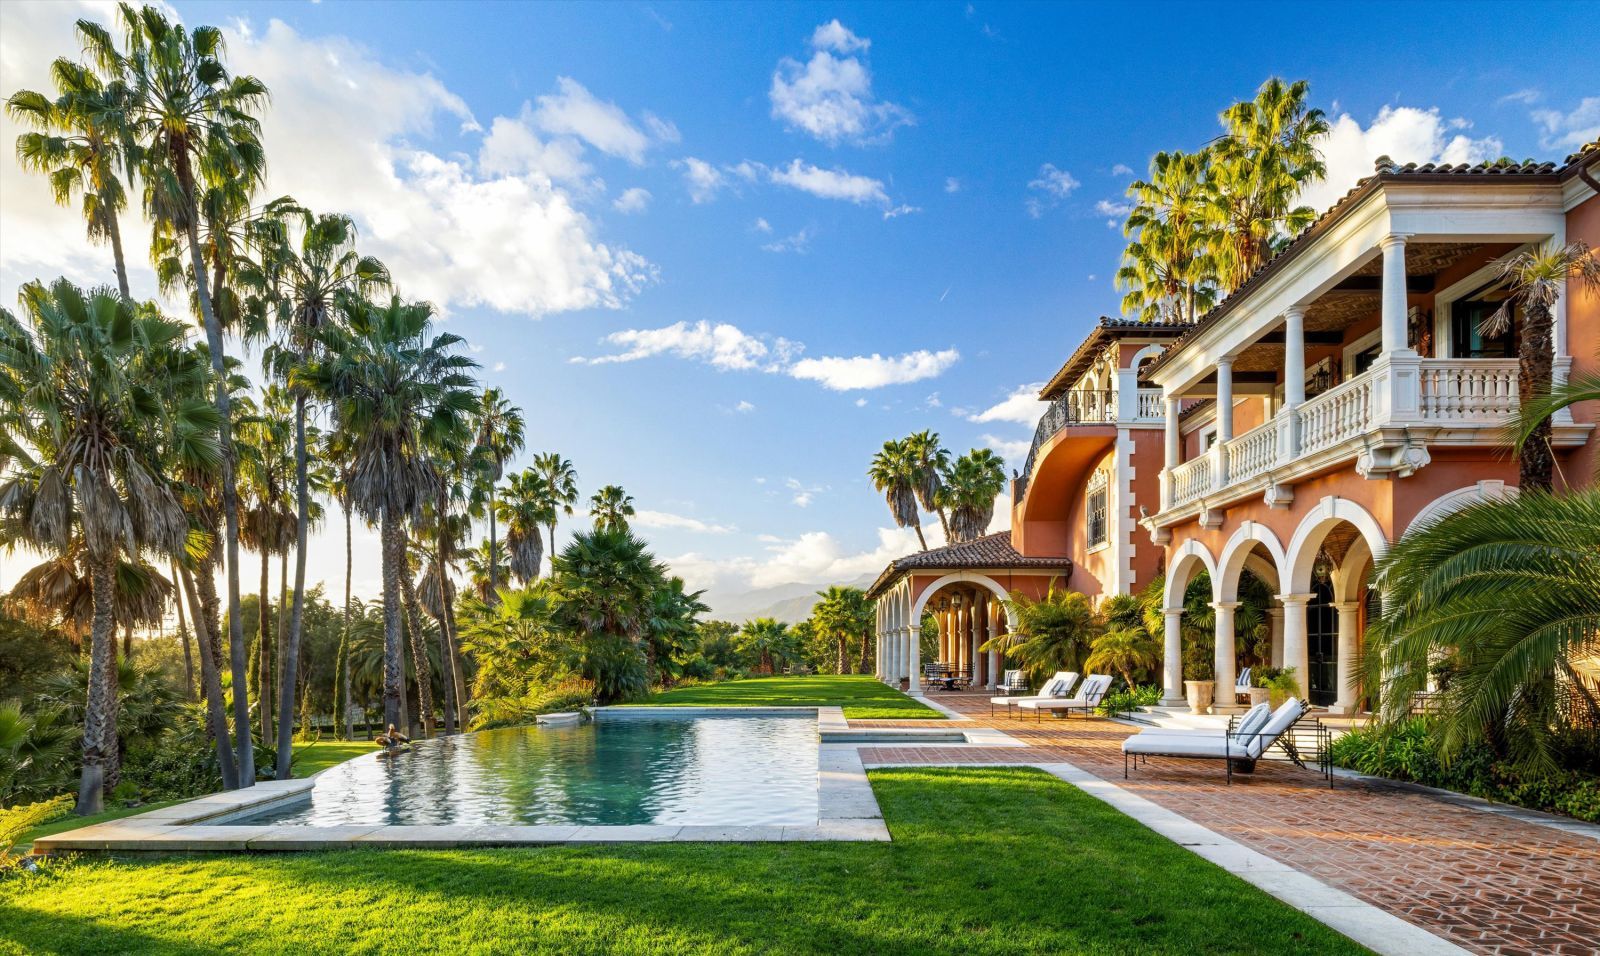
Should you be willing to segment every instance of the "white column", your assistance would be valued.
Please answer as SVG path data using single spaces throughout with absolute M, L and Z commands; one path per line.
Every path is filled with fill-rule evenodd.
M 1222 357 L 1217 360 L 1216 381 L 1217 433 L 1216 439 L 1219 444 L 1225 442 L 1233 438 L 1233 398 L 1232 357 Z
M 1284 639 L 1284 608 L 1280 605 L 1274 604 L 1268 608 L 1268 612 L 1270 624 L 1270 666 L 1278 668 L 1283 666 Z
M 1407 291 L 1405 254 L 1406 234 L 1391 234 L 1378 241 L 1382 252 L 1381 318 L 1382 340 L 1382 352 L 1387 353 L 1401 352 L 1409 348 L 1407 337 Z
M 1306 369 L 1304 339 L 1304 307 L 1292 306 L 1284 312 L 1285 363 L 1285 389 L 1284 402 L 1286 407 L 1297 407 L 1305 402 L 1305 373 Z
M 1179 428 L 1179 416 L 1180 400 L 1176 396 L 1168 394 L 1165 398 L 1165 408 L 1166 414 L 1165 425 L 1164 468 L 1161 475 L 1161 497 L 1162 511 L 1172 508 L 1173 490 L 1169 473 L 1180 464 L 1181 448 L 1181 436 Z
M 1211 605 L 1215 611 L 1214 677 L 1215 681 L 1214 699 L 1216 712 L 1224 714 L 1236 706 L 1236 670 L 1235 609 L 1239 606 L 1238 602 L 1216 602 Z
M 1279 595 L 1284 607 L 1284 642 L 1283 667 L 1293 667 L 1295 679 L 1300 686 L 1303 699 L 1309 700 L 1309 665 L 1307 637 L 1307 603 L 1315 596 L 1309 593 Z
M 1350 714 L 1356 711 L 1357 692 L 1354 685 L 1359 624 L 1359 601 L 1347 601 L 1336 605 L 1338 617 L 1337 658 L 1337 698 L 1331 712 L 1339 714 Z
M 986 609 L 981 596 L 974 601 L 969 631 L 969 644 L 967 656 L 968 675 L 975 686 L 979 676 L 979 647 L 982 642 L 981 637 L 984 615 Z
M 1185 699 L 1182 670 L 1181 633 L 1181 610 L 1167 609 L 1164 613 L 1163 705 L 1174 706 L 1182 704 Z
M 906 646 L 907 652 L 907 693 L 912 696 L 922 696 L 921 680 L 920 643 L 921 629 L 919 625 L 908 625 Z

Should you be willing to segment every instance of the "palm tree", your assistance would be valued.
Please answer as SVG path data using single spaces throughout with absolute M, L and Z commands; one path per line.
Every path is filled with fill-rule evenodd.
M 464 509 L 470 499 L 469 485 L 474 469 L 471 453 L 471 420 L 459 420 L 454 432 L 436 431 L 429 452 L 442 479 L 420 525 L 414 529 L 420 542 L 432 545 L 431 558 L 416 585 L 421 603 L 439 624 L 442 660 L 447 661 L 450 671 L 446 685 L 447 695 L 453 694 L 455 709 L 463 725 L 467 725 L 469 696 L 458 637 L 455 608 L 456 592 L 452 571 L 471 529 L 471 515 Z
M 1562 410 L 1584 402 L 1600 402 L 1600 374 L 1592 374 L 1573 379 L 1567 382 L 1552 386 L 1548 392 L 1523 403 L 1512 427 L 1514 440 L 1519 452 L 1541 425 L 1547 425 L 1550 417 Z M 1595 462 L 1596 480 L 1600 482 L 1600 457 Z
M 796 641 L 787 624 L 771 618 L 759 618 L 746 623 L 741 627 L 738 640 L 743 653 L 756 656 L 759 672 L 773 674 L 778 661 L 786 662 L 797 653 Z
M 1149 181 L 1133 181 L 1126 193 L 1135 202 L 1124 226 L 1124 235 L 1131 238 L 1116 276 L 1117 286 L 1126 290 L 1122 303 L 1122 312 L 1149 322 L 1192 322 L 1214 304 L 1216 296 L 1215 265 L 1208 248 L 1212 237 L 1205 221 L 1207 153 L 1158 152 L 1151 161 Z
M 273 610 L 269 588 L 271 557 L 286 554 L 294 543 L 295 517 L 288 487 L 292 465 L 288 395 L 278 386 L 271 386 L 263 392 L 259 409 L 248 398 L 237 405 L 240 414 L 236 447 L 239 454 L 239 478 L 248 495 L 241 517 L 242 544 L 259 555 L 258 635 L 255 650 L 256 698 L 263 741 L 277 739 L 273 691 L 279 658 L 272 639 Z M 276 613 L 283 614 L 281 602 Z
M 556 548 L 556 520 L 558 511 L 570 517 L 574 514 L 576 503 L 579 497 L 576 472 L 572 462 L 556 452 L 539 453 L 533 457 L 532 468 L 545 481 L 544 490 L 549 496 L 545 504 L 549 510 L 548 543 L 552 555 Z
M 1308 226 L 1317 215 L 1311 207 L 1293 205 L 1303 188 L 1324 178 L 1326 169 L 1317 149 L 1317 141 L 1330 130 L 1323 112 L 1306 106 L 1309 84 L 1302 80 L 1287 84 L 1274 76 L 1261 85 L 1254 99 L 1236 103 L 1220 115 L 1226 134 L 1208 148 L 1206 220 L 1213 234 L 1212 251 L 1221 285 L 1226 292 L 1234 291 L 1267 260 L 1286 239 Z
M 239 511 L 223 327 L 213 301 L 199 239 L 202 164 L 239 170 L 260 170 L 259 121 L 250 113 L 266 100 L 266 88 L 252 76 L 231 77 L 222 61 L 223 37 L 219 29 L 204 25 L 187 32 L 152 6 L 136 10 L 124 3 L 119 9 L 130 48 L 125 55 L 100 24 L 79 20 L 79 33 L 100 70 L 128 83 L 127 122 L 130 136 L 142 149 L 149 211 L 159 226 L 186 237 L 193 283 L 212 364 L 220 451 L 220 486 L 228 580 L 229 646 L 235 688 L 246 687 L 247 665 L 240 610 Z M 241 785 L 252 785 L 255 777 L 247 694 L 235 693 L 235 732 Z
M 897 527 L 914 527 L 922 550 L 928 549 L 921 527 L 915 488 L 917 472 L 914 458 L 906 441 L 885 441 L 881 450 L 875 455 L 869 468 L 868 475 L 877 491 L 883 492 Z
M 1519 399 L 1525 408 L 1551 392 L 1553 357 L 1552 339 L 1554 307 L 1568 278 L 1592 289 L 1600 289 L 1600 258 L 1581 240 L 1558 246 L 1553 243 L 1513 255 L 1500 266 L 1500 277 L 1509 285 L 1509 298 L 1483 322 L 1485 335 L 1502 335 L 1515 324 L 1518 335 Z M 1550 443 L 1551 421 L 1547 412 L 1521 429 L 1519 440 L 1519 487 L 1523 490 L 1549 491 L 1553 486 L 1554 458 Z M 1512 322 L 1520 311 L 1520 322 Z
M 1005 487 L 1006 479 L 1003 459 L 989 449 L 974 449 L 956 460 L 946 473 L 939 500 L 951 513 L 950 530 L 956 543 L 972 541 L 985 534 L 992 520 L 996 498 Z
M 318 342 L 317 331 L 334 319 L 337 301 L 348 292 L 363 297 L 372 290 L 387 287 L 391 277 L 378 259 L 360 255 L 355 249 L 356 228 L 349 216 L 330 214 L 315 216 L 297 208 L 291 212 L 301 223 L 298 249 L 279 225 L 269 221 L 259 240 L 270 289 L 283 289 L 272 301 L 283 343 L 267 359 L 283 379 L 295 368 L 309 360 Z M 305 570 L 312 506 L 306 424 L 308 395 L 304 389 L 294 389 L 295 546 L 296 559 L 293 600 L 284 659 L 284 678 L 281 686 L 280 711 L 286 713 L 294 692 L 304 619 Z M 291 769 L 292 727 L 278 727 L 276 779 L 288 779 Z
M 381 527 L 385 664 L 383 694 L 385 721 L 400 724 L 403 687 L 401 635 L 401 576 L 405 573 L 405 522 L 420 515 L 425 504 L 435 499 L 441 477 L 426 452 L 432 433 L 453 431 L 474 406 L 473 381 L 467 371 L 477 364 L 452 351 L 462 340 L 451 334 L 432 334 L 432 308 L 425 303 L 404 303 L 396 296 L 383 306 L 348 297 L 343 308 L 347 323 L 326 325 L 319 333 L 322 347 L 318 355 L 295 374 L 294 380 L 330 402 L 333 420 L 351 446 L 350 498 L 356 512 Z M 416 662 L 416 667 L 426 673 L 426 658 Z
M 666 684 L 680 675 L 680 661 L 694 648 L 698 634 L 698 617 L 711 609 L 701 600 L 705 591 L 688 591 L 682 578 L 673 576 L 667 578 L 656 587 L 651 597 L 644 645 L 648 666 L 658 681 Z
M 597 491 L 590 499 L 590 513 L 593 519 L 596 532 L 609 531 L 627 533 L 629 529 L 628 519 L 636 515 L 632 497 L 626 494 L 623 488 L 617 485 L 606 485 Z
M 872 625 L 872 606 L 860 588 L 839 586 L 835 585 L 816 593 L 822 600 L 812 607 L 811 621 L 819 636 L 833 637 L 836 649 L 836 672 L 840 674 L 851 673 L 848 648 L 853 639 L 868 643 Z
M 544 479 L 531 468 L 510 476 L 509 485 L 499 502 L 498 510 L 506 525 L 506 548 L 510 557 L 510 572 L 525 586 L 538 576 L 544 552 L 540 526 L 553 523 L 554 515 L 546 503 L 552 498 Z
M 497 549 L 496 509 L 496 487 L 503 475 L 506 464 L 524 447 L 524 424 L 521 411 L 507 400 L 499 388 L 487 388 L 481 393 L 475 414 L 476 436 L 474 452 L 484 484 L 480 492 L 486 496 L 491 550 Z M 492 597 L 498 591 L 498 565 L 491 563 L 489 589 Z
M 946 509 L 941 495 L 943 478 L 950 465 L 950 453 L 940 445 L 939 435 L 927 430 L 907 436 L 903 443 L 912 462 L 913 474 L 913 489 L 922 510 L 934 513 L 938 516 L 947 542 L 951 540 L 951 528 Z
M 1010 660 L 1017 661 L 1027 672 L 1030 680 L 1039 683 L 1058 670 L 1082 670 L 1082 663 L 1102 629 L 1101 621 L 1084 594 L 1057 588 L 1053 582 L 1044 598 L 1034 600 L 1022 595 L 1015 596 L 1005 603 L 1017 620 L 1017 627 L 983 644 L 982 650 L 999 650 Z
M 1146 630 L 1142 623 L 1143 609 L 1138 598 L 1130 595 L 1113 595 L 1104 600 L 1099 610 L 1105 626 L 1104 632 L 1093 639 L 1089 656 L 1084 661 L 1085 669 L 1105 671 L 1112 670 L 1119 672 L 1130 689 L 1135 686 L 1134 676 L 1137 672 L 1158 670 L 1162 662 L 1162 647 Z
M 641 694 L 648 686 L 648 660 L 645 648 L 654 592 L 665 582 L 664 572 L 644 544 L 624 527 L 610 526 L 577 535 L 553 560 L 552 582 L 560 598 L 554 610 L 555 625 L 577 637 L 583 658 L 581 674 L 594 682 L 596 695 L 603 704 Z
M 464 556 L 468 578 L 477 598 L 484 603 L 492 603 L 497 598 L 491 587 L 490 581 L 496 581 L 508 574 L 503 546 L 496 546 L 492 548 L 489 541 L 485 540 Z
M 180 446 L 193 458 L 214 457 L 217 419 L 203 403 L 179 398 L 205 375 L 184 341 L 183 326 L 107 291 L 83 292 L 63 278 L 47 289 L 36 282 L 24 287 L 22 297 L 28 324 L 0 310 L 0 407 L 12 475 L 0 488 L 0 510 L 25 529 L 29 539 L 42 547 L 64 552 L 80 534 L 89 567 L 94 609 L 90 646 L 91 682 L 86 713 L 78 812 L 97 813 L 101 806 L 108 737 L 117 725 L 114 680 L 115 577 L 119 558 L 147 548 L 170 555 L 186 550 L 189 521 L 160 468 L 161 449 Z
M 1523 766 L 1554 767 L 1557 739 L 1566 727 L 1591 726 L 1600 718 L 1600 706 L 1577 673 L 1577 664 L 1600 653 L 1600 491 L 1588 489 L 1560 497 L 1533 490 L 1505 499 L 1477 503 L 1407 532 L 1378 563 L 1375 580 L 1386 596 L 1382 613 L 1368 628 L 1362 662 L 1364 686 L 1378 689 L 1381 713 L 1387 720 L 1408 716 L 1415 694 L 1425 690 L 1436 662 L 1447 661 L 1450 674 L 1440 693 L 1440 755 L 1448 760 L 1473 743 L 1484 743 Z
M 90 240 L 108 240 L 112 248 L 116 278 L 121 295 L 129 298 L 130 290 L 118 216 L 126 205 L 126 193 L 117 167 L 130 175 L 138 162 L 138 149 L 127 137 L 126 109 L 129 91 L 122 81 L 104 82 L 93 71 L 62 57 L 52 64 L 51 73 L 57 96 L 53 101 L 42 93 L 24 90 L 8 98 L 6 111 L 15 119 L 34 128 L 17 138 L 16 153 L 19 165 L 48 177 L 56 203 L 67 207 L 78 193 Z
M 353 533 L 350 488 L 351 467 L 350 448 L 345 436 L 336 430 L 323 434 L 319 456 L 330 468 L 329 484 L 332 495 L 339 503 L 345 531 L 345 561 L 343 614 L 339 645 L 336 652 L 334 680 L 334 714 L 338 739 L 350 739 L 353 735 L 353 727 L 348 718 L 352 687 L 349 663 L 349 647 L 352 618 Z

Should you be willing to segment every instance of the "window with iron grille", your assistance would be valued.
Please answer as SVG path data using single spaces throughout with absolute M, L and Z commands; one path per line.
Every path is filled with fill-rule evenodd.
M 1107 481 L 1092 482 L 1086 497 L 1086 510 L 1087 542 L 1089 547 L 1095 547 L 1106 543 L 1108 534 L 1108 492 Z

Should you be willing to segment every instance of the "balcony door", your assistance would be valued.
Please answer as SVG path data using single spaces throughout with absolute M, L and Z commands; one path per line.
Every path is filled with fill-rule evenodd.
M 1311 592 L 1314 596 L 1307 606 L 1307 629 L 1308 673 L 1302 682 L 1311 704 L 1319 706 L 1332 705 L 1337 699 L 1338 612 L 1335 607 L 1332 579 L 1332 566 L 1324 560 L 1319 560 L 1313 571 Z

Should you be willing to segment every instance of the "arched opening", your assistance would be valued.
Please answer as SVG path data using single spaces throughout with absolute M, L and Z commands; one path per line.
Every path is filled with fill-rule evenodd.
M 1197 653 L 1194 639 L 1197 631 L 1214 627 L 1206 598 L 1216 602 L 1218 579 L 1215 562 L 1203 545 L 1190 539 L 1177 549 L 1164 583 L 1164 603 L 1163 704 L 1176 705 L 1185 701 L 1184 680 L 1201 679 L 1210 668 L 1205 666 L 1203 653 Z
M 1288 589 L 1282 596 L 1286 617 L 1286 646 L 1284 666 L 1293 668 L 1306 700 L 1340 715 L 1358 712 L 1365 697 L 1356 666 L 1368 620 L 1372 616 L 1371 582 L 1374 560 L 1384 552 L 1387 543 L 1377 522 L 1363 509 L 1343 499 L 1328 498 L 1321 502 L 1297 529 L 1288 554 L 1289 574 Z
M 919 627 L 921 675 L 930 690 L 962 690 L 972 687 L 994 686 L 998 682 L 1002 666 L 998 652 L 981 650 L 991 639 L 1007 632 L 1011 613 L 1004 603 L 1008 594 L 1001 585 L 984 574 L 959 573 L 945 576 L 932 582 L 920 592 L 911 609 L 911 620 Z

